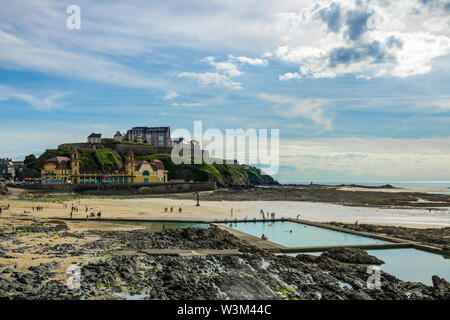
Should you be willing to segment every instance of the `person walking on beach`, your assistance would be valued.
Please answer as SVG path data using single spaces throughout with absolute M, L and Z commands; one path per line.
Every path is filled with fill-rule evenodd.
M 70 214 L 70 218 L 71 220 L 73 216 L 73 212 L 71 210 Z

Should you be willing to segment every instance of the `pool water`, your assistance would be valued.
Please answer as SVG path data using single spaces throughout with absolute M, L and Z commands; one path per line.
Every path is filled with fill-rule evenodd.
M 381 270 L 394 276 L 404 281 L 419 282 L 432 286 L 432 276 L 435 275 L 450 281 L 450 257 L 444 257 L 440 255 L 427 252 L 411 248 L 407 249 L 394 249 L 372 250 L 366 250 L 370 256 L 372 255 L 384 261 L 385 263 L 379 266 Z M 323 253 L 321 252 L 308 252 L 303 254 L 319 256 Z M 289 256 L 296 256 L 300 253 L 288 253 Z
M 308 225 L 287 221 L 279 221 L 271 222 L 243 222 L 231 223 L 224 223 L 223 225 L 237 230 L 246 233 L 259 237 L 263 234 L 268 237 L 269 241 L 288 247 L 299 247 L 318 246 L 341 245 L 370 244 L 381 244 L 390 242 L 368 237 L 356 235 Z
M 444 277 L 447 281 L 450 280 L 450 257 L 444 258 L 444 256 L 410 248 L 412 249 L 369 250 L 367 250 L 368 254 L 375 256 L 386 263 L 380 266 L 381 270 L 395 276 L 403 281 L 420 282 L 431 286 L 432 284 L 431 276 L 436 275 L 440 277 Z
M 145 227 L 146 231 L 158 231 L 162 230 L 164 225 L 164 229 L 183 228 L 209 228 L 209 224 L 205 223 L 189 222 L 170 222 L 148 221 L 118 221 L 112 223 L 122 224 Z

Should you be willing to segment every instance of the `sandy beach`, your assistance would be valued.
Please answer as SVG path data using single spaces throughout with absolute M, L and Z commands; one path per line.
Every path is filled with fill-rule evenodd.
M 160 198 L 114 199 L 95 199 L 83 198 L 75 201 L 67 201 L 62 203 L 30 201 L 9 199 L 0 201 L 0 205 L 10 204 L 11 209 L 3 212 L 2 217 L 53 218 L 69 218 L 72 205 L 78 208 L 78 212 L 74 212 L 73 218 L 84 218 L 91 212 L 101 211 L 102 218 L 129 219 L 169 219 L 206 220 L 244 218 L 251 219 L 260 217 L 260 209 L 267 213 L 275 212 L 277 218 L 294 218 L 298 216 L 302 219 L 323 222 L 328 222 L 332 221 L 348 223 L 354 222 L 387 225 L 417 227 L 421 228 L 432 227 L 450 227 L 450 208 L 436 208 L 429 212 L 428 208 L 400 208 L 357 207 L 315 202 L 285 201 L 201 201 L 197 208 L 195 200 Z M 32 206 L 43 206 L 43 211 L 33 211 Z M 66 209 L 63 204 L 68 204 Z M 174 212 L 169 212 L 172 207 Z M 178 209 L 182 208 L 181 214 Z

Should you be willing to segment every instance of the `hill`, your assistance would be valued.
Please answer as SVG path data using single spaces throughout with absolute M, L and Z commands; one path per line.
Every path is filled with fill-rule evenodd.
M 135 160 L 145 160 L 150 161 L 154 159 L 158 159 L 162 161 L 166 170 L 168 170 L 168 176 L 169 180 L 175 180 L 182 179 L 186 181 L 198 181 L 202 182 L 211 181 L 216 182 L 218 186 L 225 187 L 230 187 L 256 185 L 269 185 L 278 184 L 272 177 L 263 174 L 260 169 L 253 167 L 242 167 L 236 168 L 227 164 L 208 164 L 204 162 L 201 164 L 183 164 L 177 165 L 173 163 L 170 154 L 162 154 L 144 155 L 137 155 Z M 96 150 L 80 148 L 78 149 L 80 162 L 82 171 L 87 172 L 113 172 L 121 168 L 125 161 L 126 157 L 126 153 L 119 153 L 115 151 L 107 149 Z M 32 169 L 40 170 L 46 160 L 58 156 L 64 156 L 70 158 L 71 150 L 65 148 L 47 150 L 32 163 Z

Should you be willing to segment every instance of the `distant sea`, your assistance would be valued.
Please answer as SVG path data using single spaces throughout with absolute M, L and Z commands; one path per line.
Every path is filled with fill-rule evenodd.
M 316 184 L 331 185 L 342 185 L 340 184 L 350 185 L 352 184 L 366 186 L 381 186 L 389 184 L 397 188 L 413 189 L 424 190 L 429 190 L 434 192 L 443 193 L 450 193 L 450 181 L 419 181 L 397 182 L 332 182 L 316 181 L 312 182 Z M 292 184 L 311 184 L 311 180 L 307 182 L 295 182 Z

